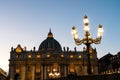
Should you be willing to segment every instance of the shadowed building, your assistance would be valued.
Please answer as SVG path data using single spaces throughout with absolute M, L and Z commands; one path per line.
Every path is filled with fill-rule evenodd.
M 66 49 L 64 46 L 63 51 L 60 44 L 57 40 L 55 40 L 51 31 L 52 30 L 50 30 L 47 37 L 40 45 L 38 51 L 34 46 L 33 50 L 28 51 L 27 49 L 26 51 L 26 47 L 22 48 L 21 45 L 19 45 L 15 48 L 12 47 L 11 49 L 9 63 L 9 79 L 12 80 L 41 80 L 45 79 L 54 78 L 64 77 L 70 74 L 83 75 L 87 75 L 87 57 L 86 50 L 87 49 L 83 48 L 83 51 L 77 51 L 75 47 L 74 51 L 70 51 L 68 47 Z M 91 47 L 90 49 L 91 57 L 90 61 L 91 59 L 92 74 L 96 74 L 98 73 L 97 54 L 96 49 L 94 49 Z
M 115 55 L 113 55 L 109 53 L 106 55 L 102 57 L 98 60 L 99 66 L 99 73 L 102 74 L 109 74 L 120 73 L 120 52 L 119 52 Z
M 7 78 L 7 73 L 3 70 L 0 68 L 0 80 L 6 80 Z

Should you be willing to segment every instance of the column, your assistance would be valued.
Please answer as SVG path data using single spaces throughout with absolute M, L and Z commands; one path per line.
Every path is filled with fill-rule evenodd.
M 41 65 L 41 80 L 43 80 L 44 76 L 43 78 L 44 73 L 43 75 L 44 72 L 43 65 Z
M 94 71 L 95 71 L 94 74 L 98 74 L 98 68 L 99 67 L 95 66 Z
M 84 68 L 83 73 L 84 71 L 84 75 L 85 75 L 89 74 L 87 72 L 87 65 L 85 65 Z
M 34 65 L 34 80 L 36 80 L 36 65 Z
M 53 66 L 51 66 L 50 72 L 54 71 L 53 70 Z
M 26 69 L 25 71 L 25 66 L 23 66 L 25 65 L 21 66 L 21 73 L 20 74 L 21 80 L 25 80 L 25 75 Z
M 70 72 L 70 70 L 69 66 L 70 66 L 69 64 L 67 68 L 68 68 L 68 76 Z
M 60 70 L 58 70 L 60 74 L 60 78 L 61 77 L 61 73 L 62 75 L 61 70 L 62 70 L 59 64 L 58 69 Z
M 46 64 L 44 67 L 44 79 L 46 79 Z
M 67 76 L 66 67 L 66 65 L 64 65 L 64 69 L 65 73 L 64 71 L 65 75 L 63 76 Z
M 36 66 L 32 65 L 32 70 L 31 75 L 32 73 L 32 80 L 34 80 L 35 74 L 34 76 L 35 72 L 35 67 Z
M 68 65 L 64 65 L 66 66 L 66 77 L 68 74 Z
M 84 65 L 82 65 L 82 75 L 87 75 L 88 74 L 87 71 L 87 63 L 88 62 L 84 61 Z
M 27 66 L 27 62 L 25 62 L 25 80 L 27 80 L 27 73 L 28 71 Z
M 12 66 L 10 66 L 10 80 L 14 80 L 14 74 L 15 76 L 14 71 L 14 67 Z

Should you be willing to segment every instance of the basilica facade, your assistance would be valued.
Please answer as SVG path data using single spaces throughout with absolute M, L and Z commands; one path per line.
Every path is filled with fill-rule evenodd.
M 54 38 L 52 33 L 51 30 L 50 30 L 47 36 L 47 38 L 43 41 L 41 43 L 38 49 L 37 50 L 34 46 L 33 49 L 34 50 L 27 50 L 26 47 L 22 47 L 20 44 L 15 48 L 12 47 L 11 49 L 9 63 L 9 80 L 43 80 L 47 79 L 54 78 L 64 77 L 71 74 L 75 74 L 79 76 L 83 75 L 87 75 L 87 61 L 88 61 L 87 57 L 86 48 L 82 48 L 84 49 L 81 51 L 77 51 L 75 47 L 73 51 L 72 51 L 67 47 L 66 49 L 64 46 L 63 50 L 59 42 L 55 39 Z M 90 51 L 90 55 L 92 74 L 98 74 L 98 65 L 97 61 L 98 61 L 97 57 L 97 53 L 95 48 L 94 50 L 91 46 Z

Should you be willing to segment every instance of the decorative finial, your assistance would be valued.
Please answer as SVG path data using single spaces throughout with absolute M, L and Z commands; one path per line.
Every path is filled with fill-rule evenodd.
M 49 30 L 49 33 L 51 33 L 51 27 Z
M 49 29 L 48 38 L 53 38 L 53 35 L 51 31 L 51 28 Z
M 85 14 L 84 18 L 88 18 L 89 17 Z
M 13 51 L 13 47 L 11 47 L 11 51 Z

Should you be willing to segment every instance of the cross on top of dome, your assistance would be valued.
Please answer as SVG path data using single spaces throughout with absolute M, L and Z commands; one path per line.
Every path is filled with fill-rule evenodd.
M 51 27 L 48 34 L 48 38 L 53 38 L 53 35 L 51 31 Z

